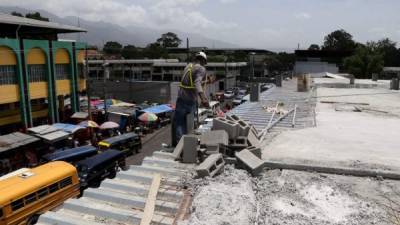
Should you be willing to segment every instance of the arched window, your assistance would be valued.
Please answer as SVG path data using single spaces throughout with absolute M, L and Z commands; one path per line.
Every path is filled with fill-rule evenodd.
M 42 49 L 38 48 L 33 48 L 28 51 L 27 57 L 27 61 L 29 78 L 29 82 L 43 82 L 47 81 L 47 75 L 46 77 L 47 72 L 46 67 L 46 55 L 45 53 Z
M 5 46 L 0 46 L 0 85 L 12 85 L 17 83 L 17 73 L 16 75 L 17 69 L 17 61 L 16 56 L 13 50 L 12 49 Z
M 70 62 L 69 55 L 66 49 L 57 49 L 55 56 L 55 71 L 56 79 L 59 80 L 65 80 L 69 79 L 70 71 Z

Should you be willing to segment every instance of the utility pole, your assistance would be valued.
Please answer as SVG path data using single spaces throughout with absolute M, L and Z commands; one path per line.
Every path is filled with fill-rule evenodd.
M 189 42 L 189 38 L 187 38 L 187 64 L 191 63 L 190 62 L 190 53 Z
M 107 103 L 106 99 L 107 101 L 106 86 L 106 79 L 108 79 L 109 75 L 109 63 L 104 61 L 103 66 L 103 88 L 104 104 L 104 117 L 106 121 L 107 119 Z
M 92 120 L 91 107 L 91 99 L 90 80 L 88 74 L 88 54 L 87 43 L 85 46 L 85 65 L 84 63 L 85 69 L 86 87 L 87 96 L 88 106 L 88 119 L 91 120 Z

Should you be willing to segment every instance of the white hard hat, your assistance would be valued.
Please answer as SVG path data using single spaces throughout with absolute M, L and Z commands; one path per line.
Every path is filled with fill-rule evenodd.
M 197 55 L 194 56 L 199 57 L 201 57 L 206 60 L 204 61 L 207 61 L 207 55 L 203 52 L 201 51 L 195 54 Z

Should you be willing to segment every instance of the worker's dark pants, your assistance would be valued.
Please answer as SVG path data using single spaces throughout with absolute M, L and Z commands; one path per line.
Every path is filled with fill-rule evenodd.
M 187 124 L 186 117 L 187 119 L 187 114 L 194 113 L 196 109 L 196 103 L 193 101 L 186 101 L 180 98 L 178 98 L 176 104 L 174 119 L 176 131 L 176 143 L 178 143 L 180 139 L 183 135 L 187 134 Z

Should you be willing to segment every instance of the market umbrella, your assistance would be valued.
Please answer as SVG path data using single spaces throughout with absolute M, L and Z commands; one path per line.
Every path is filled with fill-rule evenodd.
M 115 122 L 109 121 L 107 122 L 103 122 L 105 123 L 101 124 L 100 129 L 106 130 L 104 129 L 112 129 L 119 128 L 119 124 Z
M 139 120 L 143 122 L 153 122 L 157 120 L 158 118 L 155 114 L 151 113 L 146 113 L 148 112 L 144 113 L 138 117 Z
M 97 123 L 91 120 L 85 120 L 87 121 L 83 121 L 80 123 L 78 124 L 81 126 L 93 128 L 98 128 L 99 126 Z

